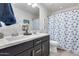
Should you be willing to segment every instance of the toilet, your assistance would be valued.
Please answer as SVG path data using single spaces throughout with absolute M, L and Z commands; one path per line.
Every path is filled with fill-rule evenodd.
M 57 41 L 50 40 L 50 52 L 55 53 L 57 53 L 57 49 L 58 45 L 59 45 Z

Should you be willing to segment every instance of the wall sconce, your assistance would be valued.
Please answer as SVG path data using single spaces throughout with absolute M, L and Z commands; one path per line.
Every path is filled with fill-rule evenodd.
M 38 4 L 36 3 L 27 3 L 27 5 L 30 5 L 34 8 L 38 6 Z

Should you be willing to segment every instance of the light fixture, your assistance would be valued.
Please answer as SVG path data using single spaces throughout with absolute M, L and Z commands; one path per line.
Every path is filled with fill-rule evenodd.
M 35 3 L 33 4 L 32 5 L 33 8 L 37 7 L 37 4 Z
M 33 8 L 37 7 L 37 3 L 27 3 L 27 5 L 31 5 Z
M 28 5 L 32 5 L 32 3 L 27 3 Z

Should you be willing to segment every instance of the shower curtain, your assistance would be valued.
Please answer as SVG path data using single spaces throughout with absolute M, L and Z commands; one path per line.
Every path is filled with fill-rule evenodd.
M 69 11 L 60 12 L 53 15 L 49 17 L 49 23 L 48 32 L 50 35 L 50 39 L 53 40 L 57 41 L 59 44 L 59 48 L 60 48 L 64 49 L 69 50 L 76 54 L 79 54 L 79 10 L 67 10 Z

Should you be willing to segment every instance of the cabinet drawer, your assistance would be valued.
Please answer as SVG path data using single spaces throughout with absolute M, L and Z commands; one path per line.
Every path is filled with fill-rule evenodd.
M 41 44 L 40 44 L 36 46 L 35 46 L 33 50 L 33 56 L 41 56 L 41 52 L 42 48 L 41 50 Z
M 7 55 L 11 56 L 10 55 L 12 56 L 17 54 L 23 51 L 32 47 L 33 47 L 33 41 L 30 41 L 26 42 L 13 46 L 3 49 L 0 50 L 0 56 L 9 56 Z
M 32 56 L 32 48 L 27 50 L 26 50 L 21 53 L 17 54 L 17 56 Z
M 34 40 L 34 45 L 36 45 L 40 44 L 42 39 L 40 38 Z

